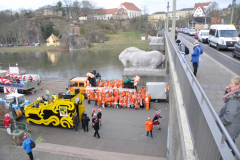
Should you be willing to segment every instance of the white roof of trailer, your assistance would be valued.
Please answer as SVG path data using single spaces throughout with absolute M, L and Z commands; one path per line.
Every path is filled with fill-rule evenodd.
M 24 96 L 24 94 L 15 93 L 11 93 L 11 94 L 6 95 L 6 97 L 14 97 L 18 98 Z

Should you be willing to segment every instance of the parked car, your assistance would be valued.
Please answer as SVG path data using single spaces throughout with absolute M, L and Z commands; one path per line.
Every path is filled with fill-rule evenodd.
M 30 46 L 35 46 L 35 43 L 31 43 L 33 44 L 30 44 Z
M 184 34 L 188 34 L 188 28 L 185 28 L 183 31 Z
M 183 28 L 180 28 L 180 31 L 178 32 L 183 33 Z
M 238 41 L 234 46 L 234 51 L 233 49 L 232 56 L 234 57 L 238 57 L 236 56 L 240 57 L 240 41 Z
M 22 46 L 22 44 L 17 44 L 17 46 Z
M 40 43 L 35 43 L 35 46 L 40 46 Z
M 196 32 L 198 32 L 194 29 L 189 29 L 188 32 L 189 37 L 190 36 L 195 35 Z
M 178 27 L 177 32 L 180 32 L 180 28 L 179 29 Z
M 198 30 L 195 34 L 195 39 L 198 39 L 198 36 L 199 32 Z
M 217 50 L 224 49 L 234 49 L 234 46 L 239 40 L 238 34 L 236 29 L 234 25 L 211 25 L 210 27 L 208 39 L 209 45 L 210 47 L 213 46 L 217 48 Z
M 27 43 L 25 43 L 24 46 L 29 46 L 29 44 Z
M 13 47 L 15 45 L 11 44 L 7 44 L 6 47 Z
M 208 43 L 209 30 L 201 30 L 199 31 L 198 40 L 204 43 Z
M 0 44 L 0 47 L 4 47 L 4 45 L 2 44 Z

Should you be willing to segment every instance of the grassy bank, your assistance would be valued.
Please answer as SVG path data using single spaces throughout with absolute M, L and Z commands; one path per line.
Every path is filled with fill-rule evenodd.
M 96 44 L 89 48 L 90 50 L 105 49 L 125 49 L 129 47 L 136 47 L 143 50 L 148 50 L 149 48 L 149 44 Z
M 52 46 L 31 46 L 23 47 L 25 46 L 22 46 L 18 47 L 0 47 L 0 52 L 38 52 L 51 51 L 58 50 L 62 50 L 61 48 Z
M 138 34 L 135 32 L 117 32 L 113 34 L 106 34 L 110 39 L 109 38 L 109 42 L 127 42 L 125 43 L 134 42 L 143 42 L 148 40 L 141 40 L 141 37 L 145 37 L 146 36 L 142 34 Z

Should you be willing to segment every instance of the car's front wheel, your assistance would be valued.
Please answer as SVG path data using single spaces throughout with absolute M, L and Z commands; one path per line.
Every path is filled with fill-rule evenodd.
M 233 50 L 232 55 L 234 59 L 236 57 L 235 50 Z
M 217 43 L 217 48 L 216 48 L 219 52 L 220 49 L 218 44 Z

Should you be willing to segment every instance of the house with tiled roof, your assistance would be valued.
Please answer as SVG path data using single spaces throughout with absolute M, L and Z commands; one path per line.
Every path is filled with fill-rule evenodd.
M 142 16 L 141 15 L 141 11 L 135 4 L 127 2 L 125 2 L 121 4 L 118 8 L 118 10 L 122 8 L 126 11 L 129 19 L 136 17 Z
M 47 44 L 45 45 L 50 46 L 59 46 L 60 44 L 60 39 L 58 38 L 53 34 L 51 34 L 49 38 L 45 41 L 47 41 Z
M 202 3 L 195 3 L 194 8 L 194 12 L 193 17 L 205 17 L 205 11 L 204 10 L 208 8 L 212 3 L 210 2 L 204 2 Z

